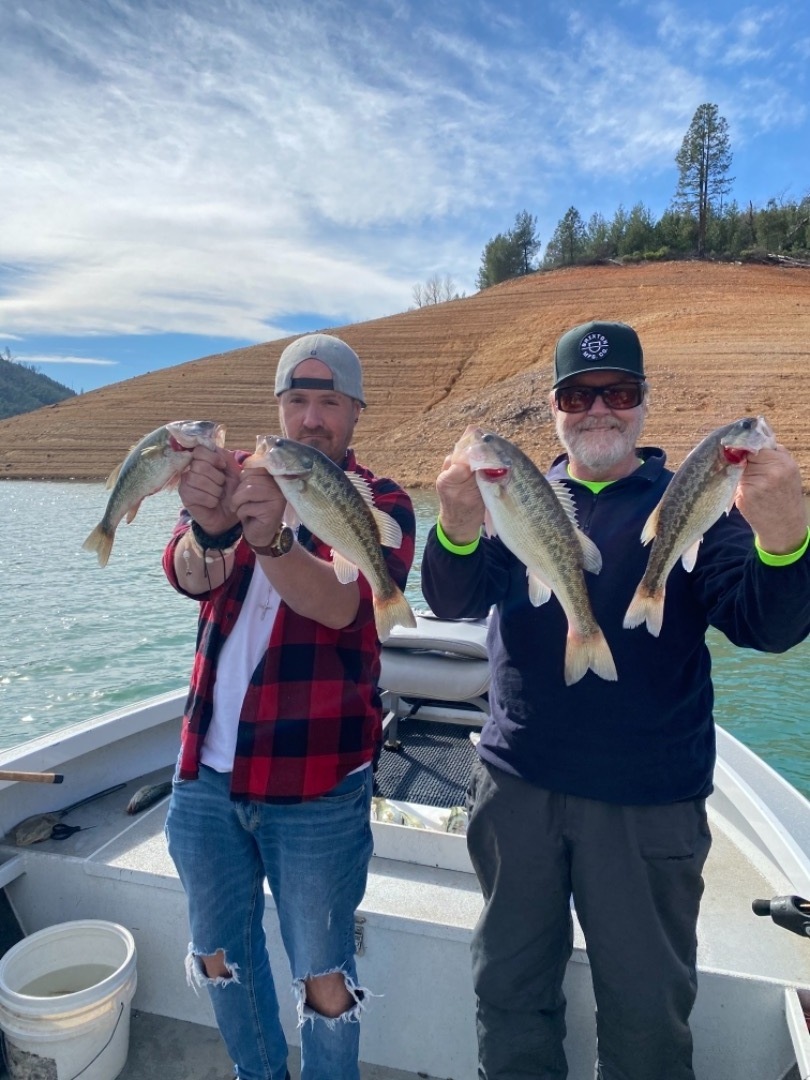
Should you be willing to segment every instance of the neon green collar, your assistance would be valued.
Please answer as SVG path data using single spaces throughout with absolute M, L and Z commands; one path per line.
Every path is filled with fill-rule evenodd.
M 615 480 L 611 480 L 599 482 L 580 479 L 572 474 L 569 463 L 566 467 L 567 474 L 571 480 L 586 487 L 594 494 L 598 494 L 607 487 L 616 482 Z M 643 459 L 637 458 L 639 467 L 644 464 Z

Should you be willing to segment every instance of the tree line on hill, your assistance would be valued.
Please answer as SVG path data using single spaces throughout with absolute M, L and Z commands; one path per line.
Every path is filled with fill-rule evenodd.
M 0 354 L 0 420 L 36 410 L 41 407 L 59 402 L 75 395 L 75 391 L 40 373 L 34 366 L 14 360 L 9 349 L 5 349 L 4 354 Z
M 512 229 L 491 238 L 484 247 L 476 283 L 478 290 L 540 270 L 613 261 L 621 263 L 688 258 L 752 261 L 774 260 L 810 266 L 810 192 L 798 201 L 772 197 L 762 209 L 727 199 L 734 180 L 729 174 L 732 157 L 727 121 L 719 115 L 716 104 L 706 103 L 698 107 L 675 158 L 679 178 L 671 204 L 658 220 L 641 200 L 629 210 L 620 205 L 610 220 L 596 212 L 586 220 L 577 207 L 571 205 L 557 225 L 540 261 L 536 257 L 541 247 L 536 217 L 526 210 L 517 213 Z M 449 278 L 434 277 L 424 286 L 414 286 L 414 298 L 418 307 L 458 297 Z
M 805 262 L 810 260 L 810 193 L 798 201 L 772 197 L 764 208 L 742 207 L 734 200 L 726 201 L 734 179 L 728 175 L 732 158 L 727 123 L 714 104 L 706 103 L 697 109 L 675 159 L 679 179 L 671 205 L 658 220 L 641 201 L 628 211 L 621 205 L 610 220 L 596 212 L 586 221 L 576 207 L 571 206 L 557 225 L 545 251 L 541 266 L 533 259 L 540 246 L 535 217 L 524 210 L 517 215 L 512 229 L 491 239 L 484 248 L 477 283 L 479 289 L 537 270 L 612 260 L 625 262 L 693 257 L 726 260 L 760 260 L 777 255 L 788 261 Z

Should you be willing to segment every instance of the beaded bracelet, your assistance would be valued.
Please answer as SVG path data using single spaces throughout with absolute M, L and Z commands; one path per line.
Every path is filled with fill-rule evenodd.
M 215 550 L 223 556 L 231 552 L 235 547 L 242 535 L 242 523 L 237 523 L 230 529 L 220 534 L 214 535 L 209 534 L 202 529 L 196 521 L 192 520 L 191 525 L 191 531 L 195 544 L 205 559 L 211 562 L 204 553 L 208 550 Z

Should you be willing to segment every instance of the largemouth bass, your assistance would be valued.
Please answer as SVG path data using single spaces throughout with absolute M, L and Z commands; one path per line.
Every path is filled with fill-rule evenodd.
M 666 580 L 679 559 L 688 573 L 694 568 L 703 534 L 733 506 L 738 484 L 750 455 L 766 447 L 773 448 L 776 444 L 774 434 L 763 417 L 741 419 L 713 431 L 688 454 L 670 482 L 661 500 L 646 522 L 640 540 L 645 545 L 652 543 L 645 572 L 625 616 L 623 625 L 630 629 L 644 623 L 651 634 L 659 636 L 663 622 Z
M 134 793 L 126 807 L 126 814 L 133 815 L 139 813 L 153 805 L 171 793 L 172 789 L 172 780 L 143 786 Z
M 389 802 L 384 797 L 374 796 L 372 800 L 371 813 L 371 820 L 425 830 L 425 824 L 420 820 L 399 807 Z
M 452 834 L 461 835 L 466 835 L 469 819 L 469 815 L 466 807 L 457 805 L 450 808 L 448 816 L 444 819 L 445 831 Z
M 175 421 L 167 424 L 148 434 L 133 447 L 124 460 L 108 477 L 106 487 L 112 490 L 102 519 L 82 544 L 84 550 L 96 552 L 101 566 L 108 564 L 117 526 L 125 516 L 127 524 L 133 521 L 144 498 L 159 491 L 177 485 L 181 472 L 188 466 L 191 452 L 198 443 L 211 449 L 224 446 L 225 430 L 223 426 L 213 421 Z
M 520 449 L 506 439 L 478 428 L 468 428 L 453 451 L 453 458 L 467 461 L 474 473 L 487 513 L 487 528 L 490 534 L 497 534 L 505 545 L 527 568 L 529 599 L 534 606 L 541 606 L 554 592 L 568 619 L 564 674 L 566 685 L 576 683 L 590 670 L 609 682 L 617 679 L 615 664 L 606 639 L 593 614 L 583 572 L 600 573 L 602 562 L 597 546 L 576 527 L 573 499 L 565 484 L 552 484 Z
M 344 471 L 316 448 L 287 439 L 273 436 L 259 436 L 255 453 L 244 462 L 244 467 L 264 467 L 274 478 L 295 516 L 316 536 L 331 547 L 335 574 L 342 584 L 355 580 L 361 572 L 371 586 L 376 627 L 379 640 L 387 638 L 395 625 L 415 627 L 416 621 L 408 601 L 391 577 L 381 547 L 399 548 L 402 543 L 402 532 L 396 519 L 376 508 L 369 483 L 358 474 Z

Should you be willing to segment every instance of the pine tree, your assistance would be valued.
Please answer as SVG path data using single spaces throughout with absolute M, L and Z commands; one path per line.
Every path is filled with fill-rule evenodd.
M 709 214 L 716 208 L 722 208 L 722 198 L 731 188 L 734 178 L 727 176 L 732 156 L 730 148 L 727 121 L 718 115 L 718 107 L 707 102 L 697 108 L 675 160 L 679 170 L 679 179 L 674 202 L 675 208 L 692 213 L 698 220 L 698 257 L 705 257 Z
M 586 229 L 579 211 L 572 205 L 558 224 L 553 235 L 546 248 L 545 264 L 549 266 L 572 265 L 583 255 L 586 248 L 587 238 Z
M 482 254 L 477 280 L 477 288 L 483 289 L 509 279 L 531 273 L 536 269 L 534 256 L 542 243 L 536 235 L 536 218 L 524 210 L 517 214 L 513 228 L 507 234 L 498 234 L 488 241 Z
M 540 247 L 541 242 L 536 234 L 537 219 L 524 209 L 516 215 L 515 223 L 509 235 L 512 241 L 521 253 L 521 275 L 527 275 L 535 270 L 534 257 Z

